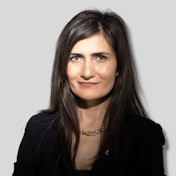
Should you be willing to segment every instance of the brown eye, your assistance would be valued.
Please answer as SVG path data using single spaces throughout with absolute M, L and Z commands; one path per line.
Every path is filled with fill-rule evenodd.
M 95 59 L 98 61 L 103 61 L 107 59 L 107 57 L 103 55 L 98 55 L 100 56 L 96 56 Z
M 70 61 L 78 62 L 83 60 L 84 59 L 80 56 L 78 56 L 74 55 L 76 56 L 71 56 L 70 59 Z

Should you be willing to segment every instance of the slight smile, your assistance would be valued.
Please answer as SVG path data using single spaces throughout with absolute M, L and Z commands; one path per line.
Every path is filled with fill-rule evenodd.
M 81 86 L 86 87 L 91 87 L 97 85 L 99 83 L 91 82 L 78 82 Z

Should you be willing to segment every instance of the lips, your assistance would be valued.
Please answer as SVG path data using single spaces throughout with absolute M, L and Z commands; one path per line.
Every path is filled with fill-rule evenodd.
M 79 82 L 80 85 L 84 87 L 91 87 L 97 85 L 99 83 L 91 82 Z

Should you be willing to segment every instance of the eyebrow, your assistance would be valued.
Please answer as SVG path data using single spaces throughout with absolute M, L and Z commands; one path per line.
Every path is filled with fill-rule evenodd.
M 94 52 L 96 53 L 92 53 L 91 56 L 104 55 L 112 55 L 110 53 L 106 52 Z M 85 56 L 83 54 L 79 53 L 71 53 L 70 55 L 83 56 Z

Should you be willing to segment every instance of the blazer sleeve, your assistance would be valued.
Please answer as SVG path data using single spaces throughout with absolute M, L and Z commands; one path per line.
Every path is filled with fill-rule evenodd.
M 163 155 L 163 146 L 165 142 L 165 139 L 162 130 L 161 126 L 158 124 L 154 124 L 147 130 L 146 131 L 144 127 L 144 133 L 141 133 L 140 138 L 137 143 L 137 148 L 135 156 L 136 156 L 137 160 L 137 175 L 148 176 L 164 176 L 164 172 Z
M 32 120 L 30 119 L 26 126 L 24 134 L 19 147 L 17 156 L 17 160 L 14 164 L 14 170 L 12 176 L 35 176 L 35 161 L 36 143 L 37 139 L 36 138 L 37 136 L 33 137 L 35 136 L 31 133 L 33 133 L 34 129 Z

